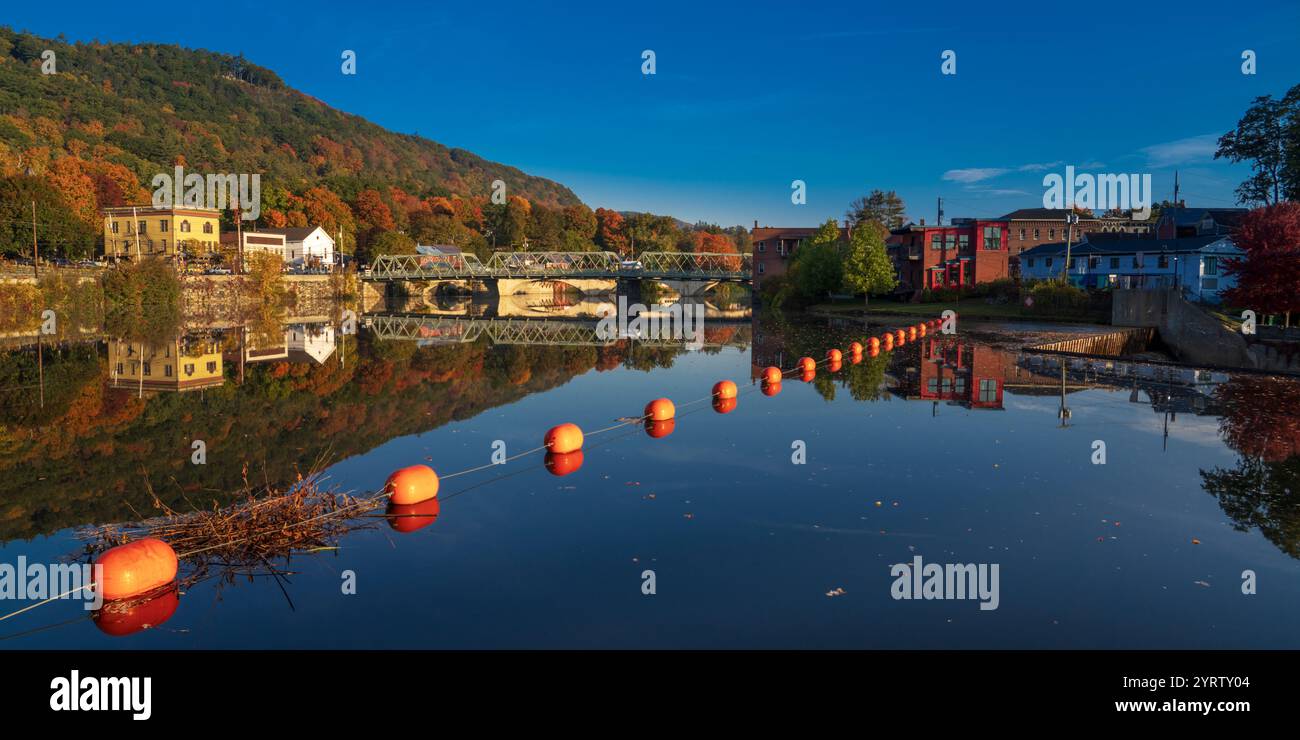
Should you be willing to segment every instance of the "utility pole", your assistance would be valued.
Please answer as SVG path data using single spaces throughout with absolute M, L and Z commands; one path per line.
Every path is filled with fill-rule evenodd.
M 39 280 L 39 256 L 36 227 L 36 205 L 34 199 L 31 204 L 32 206 L 32 225 L 33 247 L 33 256 L 34 276 Z
M 1178 198 L 1180 193 L 1179 176 L 1177 169 L 1175 172 L 1175 177 L 1173 201 L 1174 208 L 1179 208 L 1180 206 Z
M 242 274 L 245 272 L 244 267 L 244 260 L 241 221 L 241 215 L 240 208 L 236 205 L 235 212 L 235 222 L 237 234 L 237 254 L 238 274 Z
M 132 219 L 131 228 L 134 232 L 136 245 L 137 257 L 136 261 L 137 265 L 141 261 L 139 231 L 139 225 L 137 213 L 137 209 L 133 206 L 132 211 Z
M 1074 224 L 1078 223 L 1079 217 L 1077 213 L 1071 212 L 1066 216 L 1067 232 L 1067 248 L 1063 273 L 1064 280 L 1067 284 L 1069 280 L 1068 274 L 1071 264 L 1072 228 Z

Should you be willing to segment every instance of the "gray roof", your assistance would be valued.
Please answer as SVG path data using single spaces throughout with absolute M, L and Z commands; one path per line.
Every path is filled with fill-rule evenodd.
M 1031 208 L 1025 208 L 1016 210 L 1001 217 L 1001 220 L 1059 221 L 1063 222 L 1068 214 L 1076 212 L 1069 209 Z M 1081 220 L 1095 220 L 1095 216 L 1079 214 Z
M 277 229 L 275 228 L 268 228 L 260 229 L 260 233 L 271 233 L 285 236 L 286 241 L 302 241 L 319 227 L 317 226 L 310 226 L 308 227 L 297 227 Z
M 1070 250 L 1072 256 L 1122 254 L 1190 253 L 1198 251 L 1207 245 L 1222 240 L 1232 241 L 1224 236 L 1212 235 L 1172 239 L 1130 238 L 1109 238 L 1095 233 L 1087 235 L 1086 241 L 1074 243 Z M 1064 255 L 1066 248 L 1066 242 L 1054 242 L 1040 245 L 1020 253 L 1019 257 L 1057 256 Z

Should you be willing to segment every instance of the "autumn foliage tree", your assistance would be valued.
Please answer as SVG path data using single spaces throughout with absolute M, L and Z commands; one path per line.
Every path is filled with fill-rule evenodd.
M 1227 260 L 1225 273 L 1236 277 L 1236 285 L 1225 292 L 1225 298 L 1234 305 L 1253 310 L 1259 313 L 1284 315 L 1289 327 L 1291 313 L 1300 310 L 1300 203 L 1284 202 L 1253 210 L 1244 217 L 1233 242 L 1245 252 L 1245 258 Z

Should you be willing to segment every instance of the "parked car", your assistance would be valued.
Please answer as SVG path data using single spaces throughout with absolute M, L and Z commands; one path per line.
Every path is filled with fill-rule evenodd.
M 231 269 L 224 267 L 211 267 L 204 271 L 204 274 L 211 275 L 228 275 L 233 274 Z
M 620 264 L 620 270 L 638 271 L 644 269 L 641 261 L 633 259 L 634 260 L 623 260 Z

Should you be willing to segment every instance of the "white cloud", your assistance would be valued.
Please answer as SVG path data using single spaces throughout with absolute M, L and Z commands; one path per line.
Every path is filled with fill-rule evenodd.
M 1046 163 L 1034 163 L 1023 165 L 1017 168 L 1019 172 L 1029 172 L 1042 171 L 1057 168 L 1063 166 L 1063 162 L 1058 161 Z
M 1002 175 L 1010 170 L 1003 168 L 967 168 L 965 169 L 955 169 L 946 171 L 943 175 L 944 180 L 963 183 L 971 183 L 978 182 Z
M 1145 147 L 1140 150 L 1147 158 L 1148 167 L 1156 168 L 1202 162 L 1212 161 L 1217 148 L 1218 134 L 1206 134 Z

